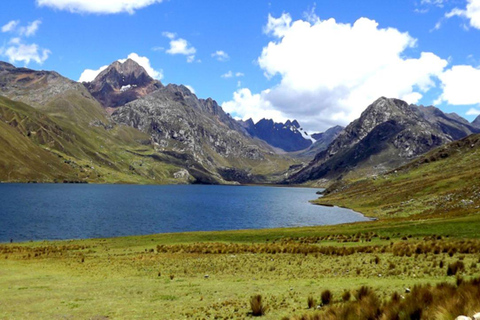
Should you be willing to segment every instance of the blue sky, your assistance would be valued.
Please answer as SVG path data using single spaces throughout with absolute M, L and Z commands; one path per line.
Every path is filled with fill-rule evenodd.
M 133 53 L 152 67 L 149 71 L 163 82 L 189 85 L 200 98 L 211 97 L 221 103 L 228 112 L 237 117 L 258 119 L 264 117 L 280 120 L 297 118 L 309 131 L 322 131 L 335 124 L 347 125 L 379 96 L 402 98 L 412 103 L 429 105 L 434 104 L 447 112 L 455 112 L 472 121 L 480 110 L 480 0 L 409 0 L 397 1 L 365 0 L 320 1 L 290 0 L 268 1 L 126 0 L 3 0 L 0 5 L 0 60 L 35 69 L 54 70 L 71 79 L 78 80 L 86 69 L 96 70 L 118 59 L 124 59 Z

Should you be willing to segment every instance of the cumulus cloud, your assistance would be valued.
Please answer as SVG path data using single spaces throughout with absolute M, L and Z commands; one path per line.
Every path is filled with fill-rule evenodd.
M 219 50 L 211 54 L 211 56 L 219 61 L 224 62 L 229 60 L 230 59 L 229 55 L 225 52 L 221 50 Z
M 94 80 L 98 75 L 99 74 L 109 66 L 107 65 L 105 65 L 96 70 L 92 69 L 85 69 L 80 76 L 78 82 L 90 82 Z
M 146 57 L 140 56 L 136 53 L 130 53 L 127 58 L 117 60 L 123 64 L 127 59 L 131 59 L 135 61 L 146 70 L 147 73 L 153 78 L 159 80 L 163 79 L 163 70 L 155 70 L 151 65 L 150 60 Z M 78 82 L 90 82 L 94 80 L 100 73 L 108 67 L 108 64 L 97 69 L 87 69 L 83 71 L 79 78 Z
M 279 75 L 280 83 L 258 94 L 252 94 L 249 103 L 258 102 L 261 110 L 267 105 L 285 118 L 297 118 L 304 127 L 313 131 L 323 130 L 332 124 L 346 124 L 358 117 L 369 104 L 381 96 L 401 98 L 416 104 L 426 91 L 435 86 L 434 77 L 442 73 L 448 62 L 431 53 L 423 52 L 416 58 L 406 58 L 406 50 L 416 46 L 417 41 L 408 34 L 393 28 L 380 28 L 377 22 L 363 17 L 352 24 L 337 23 L 334 19 L 323 20 L 319 19 L 299 20 L 293 22 L 289 14 L 284 13 L 280 18 L 269 17 L 264 32 L 274 38 L 263 50 L 257 62 L 269 79 Z M 236 92 L 230 107 L 238 106 L 235 102 L 241 97 L 245 100 L 250 97 L 243 89 Z M 243 118 L 251 117 L 254 106 L 249 108 L 239 108 L 236 114 Z
M 116 14 L 125 12 L 131 14 L 135 13 L 135 11 L 156 3 L 161 3 L 163 0 L 36 0 L 37 6 L 42 6 L 49 7 L 53 9 L 68 11 L 74 13 L 83 13 L 106 14 Z
M 467 4 L 465 9 L 454 8 L 452 11 L 448 12 L 445 16 L 446 18 L 450 18 L 456 16 L 462 17 L 467 19 L 468 20 L 471 27 L 478 29 L 480 29 L 480 0 L 467 0 Z
M 442 102 L 446 102 L 452 105 L 467 105 L 480 104 L 480 90 L 478 90 L 478 85 L 480 82 L 480 68 L 475 68 L 468 65 L 457 65 L 447 70 L 439 76 L 442 86 L 443 91 L 440 97 L 435 103 L 438 104 Z
M 41 20 L 36 20 L 27 24 L 26 26 L 20 26 L 20 20 L 13 20 L 2 26 L 1 31 L 4 33 L 13 33 L 15 36 L 8 41 L 8 43 L 0 47 L 0 56 L 5 57 L 12 63 L 22 62 L 26 65 L 33 61 L 41 65 L 46 60 L 47 60 L 52 51 L 41 47 L 35 43 L 26 43 L 24 38 L 34 36 L 38 30 L 41 23 Z
M 274 108 L 274 106 L 260 94 L 254 94 L 247 88 L 242 88 L 233 93 L 233 99 L 227 102 L 222 103 L 222 108 L 227 112 L 232 114 L 236 119 L 245 119 L 252 118 L 254 122 L 258 122 L 261 118 L 273 119 L 284 122 L 288 119 L 279 111 Z
M 166 50 L 166 53 L 172 55 L 186 55 L 188 64 L 195 61 L 195 57 L 196 49 L 189 44 L 187 40 L 181 38 L 177 38 L 177 36 L 175 33 L 167 32 L 163 32 L 162 35 L 170 40 L 170 48 Z

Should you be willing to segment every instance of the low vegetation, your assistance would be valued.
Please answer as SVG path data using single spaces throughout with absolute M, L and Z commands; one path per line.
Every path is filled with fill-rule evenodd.
M 378 319 L 411 319 L 398 310 L 416 310 L 428 304 L 428 312 L 421 315 L 421 319 L 451 319 L 448 315 L 461 314 L 469 315 L 480 309 L 473 298 L 477 293 L 469 289 L 480 275 L 480 240 L 477 232 L 480 222 L 476 215 L 439 221 L 429 220 L 422 227 L 403 221 L 386 224 L 381 221 L 325 227 L 169 234 L 108 239 L 16 243 L 0 245 L 0 318 L 47 319 L 62 317 L 93 319 L 111 318 L 120 319 L 145 318 L 174 319 L 243 319 L 256 316 L 266 319 L 365 319 L 374 313 Z M 453 231 L 467 225 L 460 237 Z M 444 294 L 455 298 L 451 301 L 441 298 Z M 454 229 L 445 228 L 446 223 Z

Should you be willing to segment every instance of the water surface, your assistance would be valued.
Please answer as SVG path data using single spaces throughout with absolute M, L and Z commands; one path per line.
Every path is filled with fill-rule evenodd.
M 174 232 L 270 228 L 304 226 L 326 225 L 369 220 L 360 214 L 348 209 L 311 205 L 309 201 L 317 198 L 316 189 L 304 188 L 217 186 L 194 185 L 168 186 L 113 185 L 62 184 L 0 184 L 0 242 L 14 241 L 68 239 L 109 237 Z

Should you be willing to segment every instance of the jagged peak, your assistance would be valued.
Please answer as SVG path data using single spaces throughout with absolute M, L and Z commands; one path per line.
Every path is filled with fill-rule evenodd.
M 132 82 L 132 80 L 138 79 L 142 78 L 142 82 L 151 82 L 155 80 L 151 77 L 150 77 L 144 68 L 135 61 L 129 58 L 123 62 L 115 61 L 107 67 L 107 68 L 97 75 L 93 82 L 105 81 L 126 82 L 121 80 L 123 79 L 118 79 L 120 75 L 123 78 L 129 78 L 127 82 Z

